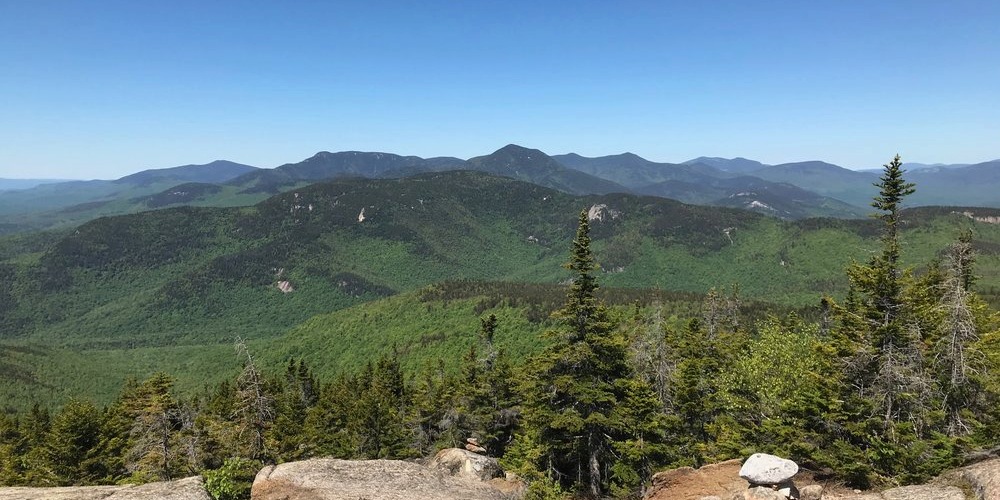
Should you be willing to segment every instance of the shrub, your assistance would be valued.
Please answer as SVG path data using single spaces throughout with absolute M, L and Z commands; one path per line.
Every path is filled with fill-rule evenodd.
M 261 462 L 242 458 L 230 458 L 225 461 L 223 466 L 215 470 L 207 470 L 203 472 L 206 490 L 215 500 L 246 500 L 250 498 L 251 488 L 254 478 L 262 466 Z

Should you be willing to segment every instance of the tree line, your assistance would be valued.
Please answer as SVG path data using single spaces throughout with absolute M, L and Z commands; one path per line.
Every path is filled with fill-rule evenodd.
M 518 363 L 493 341 L 498 319 L 486 314 L 458 372 L 449 371 L 443 362 L 430 363 L 413 375 L 402 372 L 398 353 L 390 352 L 356 372 L 319 382 L 305 362 L 291 360 L 280 375 L 263 372 L 243 342 L 236 343 L 243 370 L 232 380 L 188 399 L 176 397 L 168 374 L 128 383 L 116 401 L 103 410 L 86 401 L 74 401 L 52 414 L 37 406 L 24 415 L 0 415 L 0 485 L 56 485 L 151 481 L 202 473 L 216 498 L 241 498 L 260 464 L 324 456 L 367 459 L 427 457 L 440 448 L 462 446 L 470 436 L 528 483 L 528 498 L 638 497 L 655 471 L 769 452 L 793 458 L 802 466 L 861 487 L 922 481 L 997 443 L 1000 340 L 998 316 L 976 295 L 972 234 L 964 233 L 920 274 L 900 265 L 900 207 L 915 186 L 904 181 L 899 156 L 885 166 L 873 204 L 882 229 L 880 247 L 867 262 L 852 263 L 844 273 L 850 289 L 841 301 L 823 296 L 814 320 L 794 313 L 769 317 L 749 316 L 737 289 L 709 292 L 699 313 L 677 329 L 659 307 L 607 307 L 598 293 L 599 266 L 590 248 L 590 225 L 582 211 L 567 267 L 574 276 L 540 353 Z

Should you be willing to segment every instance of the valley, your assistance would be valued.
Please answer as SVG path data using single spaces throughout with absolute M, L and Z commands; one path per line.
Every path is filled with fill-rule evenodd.
M 635 176 L 614 181 L 571 169 L 535 150 L 508 147 L 452 171 L 453 159 L 428 160 L 360 153 L 318 155 L 308 163 L 332 164 L 350 175 L 332 175 L 327 167 L 251 170 L 223 182 L 183 182 L 156 194 L 91 205 L 109 214 L 94 218 L 70 208 L 71 218 L 38 231 L 16 230 L 0 237 L 0 394 L 8 436 L 28 436 L 33 422 L 54 418 L 48 441 L 76 411 L 91 415 L 105 407 L 100 430 L 139 446 L 136 430 L 115 427 L 150 417 L 142 405 L 167 405 L 168 449 L 200 434 L 223 449 L 188 445 L 194 455 L 159 465 L 132 466 L 140 483 L 187 467 L 211 475 L 232 465 L 251 475 L 261 460 L 285 460 L 323 454 L 353 458 L 411 458 L 460 441 L 463 431 L 487 436 L 491 452 L 525 468 L 526 436 L 514 430 L 547 428 L 546 406 L 533 395 L 541 376 L 568 383 L 561 373 L 572 357 L 607 351 L 585 364 L 623 377 L 607 390 L 633 417 L 615 420 L 615 433 L 635 433 L 662 447 L 639 452 L 664 465 L 724 459 L 778 431 L 792 446 L 773 441 L 768 449 L 837 470 L 838 477 L 858 486 L 876 485 L 884 473 L 906 482 L 924 480 L 957 459 L 953 449 L 930 463 L 888 444 L 896 459 L 867 462 L 858 474 L 848 467 L 864 444 L 861 430 L 834 431 L 795 420 L 797 411 L 846 426 L 879 400 L 861 397 L 842 410 L 835 398 L 848 377 L 868 377 L 838 368 L 864 359 L 866 342 L 853 318 L 876 311 L 878 302 L 858 302 L 858 294 L 874 296 L 884 261 L 902 266 L 892 278 L 931 369 L 945 369 L 935 357 L 947 333 L 956 265 L 976 266 L 960 299 L 978 336 L 961 342 L 987 363 L 1000 362 L 993 308 L 1000 300 L 1000 208 L 931 206 L 892 210 L 893 245 L 887 245 L 886 218 L 804 217 L 825 206 L 847 216 L 849 205 L 793 186 L 728 172 L 711 181 L 688 170 L 686 181 L 656 177 L 650 186 L 708 189 L 698 205 L 629 191 Z M 35 482 L 31 455 L 49 449 L 14 440 L 27 451 L 11 451 L 10 484 Z M 253 417 L 240 408 L 250 369 L 265 406 L 267 413 Z M 976 431 L 967 431 L 971 449 L 989 442 L 990 412 L 976 405 Z M 710 199 L 727 189 L 752 189 L 729 199 L 752 197 L 761 211 Z M 566 332 L 576 307 L 592 309 L 582 337 Z M 925 395 L 947 421 L 962 421 L 945 397 Z M 611 178 L 613 166 L 581 157 L 565 160 Z M 124 448 L 102 449 L 100 467 L 111 467 Z M 986 399 L 997 383 L 992 372 L 977 377 Z M 932 437 L 899 427 L 922 446 L 933 446 Z M 147 173 L 131 177 L 151 187 L 163 176 Z M 102 484 L 95 471 L 64 474 Z M 620 487 L 636 489 L 643 476 L 628 475 Z M 383 162 L 379 170 L 363 170 L 354 160 Z M 261 425 L 254 441 L 241 437 L 248 425 Z M 773 206 L 798 213 L 801 217 L 775 217 Z M 533 478 L 531 488 L 561 488 Z M 645 160 L 626 157 L 642 173 Z M 797 372 L 819 377 L 790 382 Z M 198 177 L 199 168 L 183 168 L 183 175 Z
M 234 363 L 230 346 L 237 337 L 248 339 L 276 367 L 287 357 L 306 357 L 329 373 L 356 366 L 387 348 L 377 328 L 357 328 L 337 343 L 340 351 L 304 347 L 323 343 L 322 314 L 362 315 L 390 304 L 396 312 L 450 306 L 450 313 L 429 322 L 444 326 L 421 332 L 404 332 L 409 316 L 395 317 L 395 343 L 417 351 L 413 359 L 433 358 L 449 341 L 452 363 L 457 346 L 473 331 L 478 315 L 453 304 L 419 300 L 428 288 L 450 280 L 550 284 L 562 283 L 568 275 L 560 268 L 574 229 L 574 213 L 589 209 L 603 285 L 610 288 L 701 294 L 737 286 L 744 300 L 770 304 L 772 309 L 816 307 L 822 295 L 844 296 L 843 269 L 852 261 L 862 261 L 877 244 L 877 221 L 825 219 L 781 220 L 737 209 L 700 207 L 660 198 L 624 194 L 572 195 L 533 184 L 471 171 L 428 173 L 396 179 L 345 179 L 297 188 L 248 207 L 178 207 L 94 220 L 72 230 L 9 236 L 2 238 L 4 283 L 0 289 L 4 353 L 0 360 L 7 376 L 0 387 L 12 408 L 23 408 L 38 400 L 55 405 L 76 394 L 107 401 L 125 379 L 165 371 L 179 376 L 179 387 L 193 389 L 226 377 L 224 370 L 212 375 L 211 365 Z M 973 230 L 981 295 L 995 304 L 1000 284 L 1000 226 L 988 222 L 1000 214 L 996 209 L 913 208 L 903 213 L 904 261 L 922 265 L 933 260 L 965 229 Z M 501 314 L 518 324 L 517 352 L 526 355 L 539 345 L 534 337 L 545 322 L 526 323 L 524 305 Z

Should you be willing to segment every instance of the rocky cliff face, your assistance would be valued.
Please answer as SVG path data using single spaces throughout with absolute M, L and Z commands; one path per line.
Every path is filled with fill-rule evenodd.
M 416 463 L 394 460 L 378 460 L 356 461 L 323 458 L 289 463 L 266 467 L 258 473 L 253 485 L 251 500 L 355 500 L 362 498 L 369 500 L 406 500 L 418 498 L 428 500 L 503 500 L 511 497 L 486 483 L 458 476 L 452 476 L 445 471 L 431 468 Z

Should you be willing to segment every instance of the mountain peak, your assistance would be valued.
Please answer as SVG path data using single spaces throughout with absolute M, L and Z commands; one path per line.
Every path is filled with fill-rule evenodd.
M 549 156 L 537 149 L 533 149 L 515 144 L 509 144 L 493 152 L 492 155 L 497 155 L 526 156 L 535 155 L 541 157 L 545 157 Z
M 466 164 L 470 169 L 531 182 L 566 192 L 579 194 L 584 193 L 603 194 L 613 192 L 627 192 L 626 188 L 613 182 L 572 169 L 565 166 L 552 157 L 537 149 L 533 149 L 514 144 L 509 144 L 488 155 L 470 158 Z
M 758 170 L 767 166 L 760 162 L 742 157 L 737 157 L 730 159 L 719 157 L 712 157 L 702 156 L 683 162 L 683 164 L 692 165 L 700 164 L 709 166 L 723 171 L 744 174 Z
M 488 155 L 472 158 L 468 161 L 480 166 L 486 171 L 503 175 L 505 171 L 512 169 L 518 169 L 526 167 L 543 167 L 547 169 L 562 168 L 555 160 L 540 150 L 528 148 L 514 144 L 509 144 Z
M 147 185 L 157 182 L 198 182 L 211 183 L 224 182 L 249 172 L 259 170 L 255 167 L 241 164 L 226 160 L 216 160 L 206 164 L 192 164 L 169 168 L 144 170 L 120 178 L 114 181 L 120 184 Z

